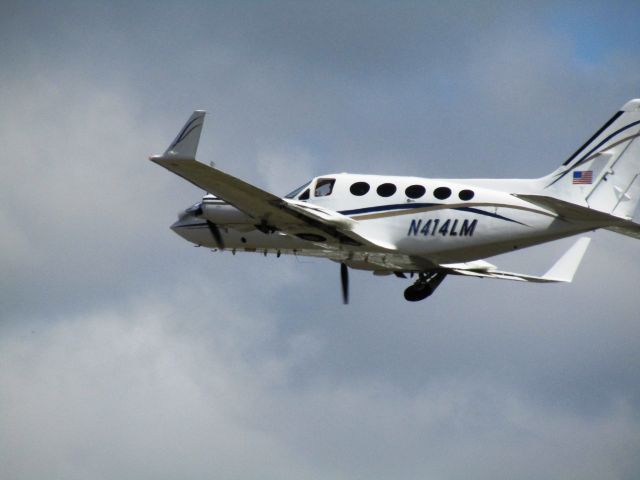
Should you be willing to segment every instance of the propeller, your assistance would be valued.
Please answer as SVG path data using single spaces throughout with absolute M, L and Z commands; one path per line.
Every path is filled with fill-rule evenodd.
M 345 305 L 349 303 L 349 287 L 348 268 L 345 263 L 341 263 L 340 271 L 343 302 Z
M 222 250 L 223 248 L 224 250 L 224 243 L 221 232 L 216 224 L 208 220 L 206 221 L 207 225 L 213 237 L 217 247 Z

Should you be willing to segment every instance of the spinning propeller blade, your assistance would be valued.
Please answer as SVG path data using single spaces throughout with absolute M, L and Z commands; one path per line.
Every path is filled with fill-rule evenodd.
M 213 237 L 217 247 L 220 249 L 224 249 L 224 242 L 220 231 L 217 225 L 211 221 L 207 220 L 207 225 Z
M 343 301 L 345 305 L 349 303 L 349 287 L 348 268 L 346 264 L 342 263 L 341 264 L 340 272 L 341 276 L 341 281 Z

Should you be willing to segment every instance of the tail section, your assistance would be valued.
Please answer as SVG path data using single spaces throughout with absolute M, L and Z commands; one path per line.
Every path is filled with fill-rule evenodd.
M 632 217 L 640 199 L 640 99 L 633 99 L 628 102 L 581 147 L 553 173 L 543 179 L 544 187 L 541 194 L 550 196 L 626 219 Z

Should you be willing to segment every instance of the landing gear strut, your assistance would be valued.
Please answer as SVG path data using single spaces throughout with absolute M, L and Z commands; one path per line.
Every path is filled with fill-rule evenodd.
M 422 300 L 430 296 L 444 279 L 447 274 L 443 272 L 431 272 L 427 273 L 420 273 L 418 280 L 404 291 L 404 298 L 408 301 L 414 302 Z

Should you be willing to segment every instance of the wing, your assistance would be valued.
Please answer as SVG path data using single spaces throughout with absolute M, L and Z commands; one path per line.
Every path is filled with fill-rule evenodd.
M 463 264 L 454 264 L 440 265 L 440 267 L 447 269 L 448 273 L 460 275 L 499 279 L 541 283 L 571 282 L 583 257 L 590 242 L 590 238 L 584 237 L 576 241 L 564 255 L 542 276 L 535 276 L 497 270 L 495 266 L 483 261 Z
M 381 241 L 366 237 L 358 232 L 358 222 L 336 212 L 308 204 L 281 198 L 215 168 L 199 162 L 195 159 L 200 134 L 204 121 L 205 111 L 195 111 L 175 139 L 163 154 L 150 157 L 150 160 L 176 174 L 200 188 L 221 198 L 254 219 L 256 228 L 266 232 L 273 231 L 281 231 L 329 248 L 339 248 L 343 246 L 364 247 L 370 250 L 382 252 L 395 250 L 394 246 Z

